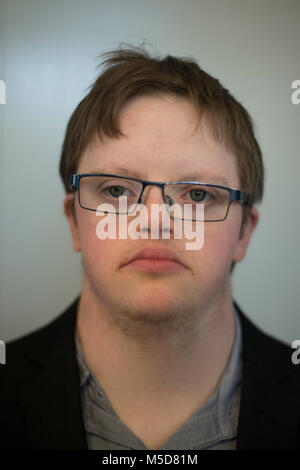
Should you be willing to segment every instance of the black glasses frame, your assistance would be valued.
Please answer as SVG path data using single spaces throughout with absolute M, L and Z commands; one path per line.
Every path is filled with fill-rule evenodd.
M 197 185 L 220 188 L 225 190 L 229 192 L 230 196 L 227 209 L 226 214 L 223 219 L 204 221 L 207 222 L 216 222 L 225 220 L 228 214 L 232 202 L 238 202 L 247 205 L 249 197 L 242 191 L 237 189 L 215 184 L 208 183 L 202 182 L 188 181 L 172 182 L 160 182 L 150 181 L 139 179 L 132 177 L 122 176 L 113 174 L 93 173 L 84 173 L 82 174 L 72 174 L 70 178 L 70 187 L 73 192 L 78 192 L 78 198 L 79 204 L 81 208 L 95 212 L 98 210 L 85 207 L 81 205 L 80 196 L 80 181 L 82 178 L 99 176 L 110 177 L 134 181 L 138 182 L 142 184 L 142 189 L 140 195 L 138 199 L 137 204 L 141 204 L 142 197 L 145 187 L 150 186 L 159 186 L 162 191 L 164 203 L 167 204 L 166 200 L 165 191 L 165 185 L 182 184 L 188 184 Z

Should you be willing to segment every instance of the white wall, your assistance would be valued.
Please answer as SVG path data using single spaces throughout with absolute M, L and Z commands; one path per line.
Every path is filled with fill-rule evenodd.
M 253 321 L 274 336 L 289 342 L 300 337 L 299 300 L 299 180 L 300 106 L 291 103 L 291 83 L 300 77 L 299 49 L 300 41 L 300 2 L 296 0 L 160 0 L 47 0 L 0 0 L 0 79 L 5 80 L 7 89 L 7 103 L 0 106 L 1 171 L 0 178 L 0 302 L 0 338 L 7 340 L 20 336 L 44 324 L 59 314 L 81 290 L 81 256 L 74 253 L 62 206 L 64 191 L 58 175 L 59 155 L 66 125 L 71 113 L 96 77 L 97 55 L 125 41 L 139 46 L 144 38 L 150 42 L 155 53 L 194 57 L 205 70 L 217 77 L 250 111 L 256 124 L 258 138 L 263 150 L 266 170 L 266 186 L 264 200 L 260 207 L 261 218 L 246 259 L 236 269 L 233 278 L 234 298 Z

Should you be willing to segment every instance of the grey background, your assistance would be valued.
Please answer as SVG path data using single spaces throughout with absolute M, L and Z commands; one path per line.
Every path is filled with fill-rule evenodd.
M 0 105 L 0 211 L 0 337 L 6 341 L 23 335 L 43 325 L 58 315 L 81 290 L 81 256 L 73 252 L 68 226 L 63 214 L 63 188 L 58 176 L 59 155 L 67 121 L 78 102 L 84 97 L 97 74 L 98 55 L 122 42 L 140 45 L 145 38 L 151 52 L 194 57 L 205 70 L 218 78 L 248 109 L 256 123 L 257 135 L 263 151 L 266 170 L 266 187 L 263 203 L 258 207 L 261 218 L 244 261 L 236 267 L 233 277 L 233 296 L 248 316 L 264 330 L 288 343 L 300 337 L 299 304 L 299 144 L 300 106 L 291 103 L 291 83 L 300 77 L 299 51 L 300 35 L 300 4 L 299 0 L 159 0 L 84 0 L 0 0 L 0 78 L 6 82 L 7 105 Z

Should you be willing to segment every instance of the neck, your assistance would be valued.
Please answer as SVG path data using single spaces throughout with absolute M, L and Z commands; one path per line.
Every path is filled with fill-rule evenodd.
M 230 285 L 226 286 L 219 299 L 195 312 L 195 322 L 191 328 L 185 328 L 184 340 L 180 339 L 178 329 L 173 332 L 169 329 L 169 335 L 158 335 L 154 325 L 152 333 L 148 327 L 147 335 L 136 335 L 131 337 L 116 326 L 114 322 L 109 318 L 108 313 L 85 281 L 79 306 L 76 325 L 76 333 L 81 343 L 86 362 L 113 405 L 119 411 L 124 407 L 135 407 L 147 403 L 161 404 L 162 408 L 173 399 L 178 401 L 178 397 L 182 397 L 196 409 L 205 404 L 217 389 L 230 356 L 235 336 L 235 324 Z

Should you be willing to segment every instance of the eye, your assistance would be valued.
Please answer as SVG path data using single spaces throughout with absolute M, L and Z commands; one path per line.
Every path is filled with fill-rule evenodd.
M 206 191 L 200 188 L 196 188 L 189 191 L 188 194 L 190 194 L 191 199 L 195 202 L 208 202 L 213 196 Z
M 125 196 L 131 200 L 137 198 L 137 194 L 136 191 L 133 191 L 126 187 L 121 185 L 112 185 L 108 186 L 105 186 L 107 187 L 101 189 L 100 194 L 108 198 L 118 199 L 123 196 Z
M 124 187 L 120 186 L 111 186 L 105 189 L 109 192 L 111 196 L 115 197 L 119 197 L 122 196 L 125 189 Z

